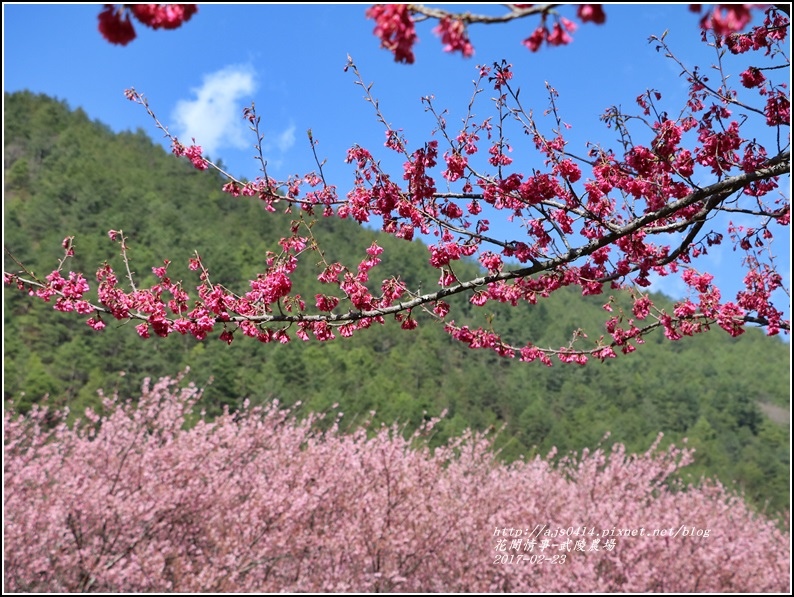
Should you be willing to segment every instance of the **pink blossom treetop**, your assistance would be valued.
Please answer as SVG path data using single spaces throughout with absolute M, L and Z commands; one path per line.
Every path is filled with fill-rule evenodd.
M 104 401 L 103 415 L 91 413 L 71 428 L 64 422 L 66 414 L 37 406 L 23 418 L 7 408 L 4 420 L 4 589 L 11 592 L 379 592 L 785 592 L 789 585 L 790 537 L 714 482 L 688 488 L 669 480 L 672 474 L 691 460 L 691 450 L 653 446 L 645 455 L 626 455 L 622 446 L 570 456 L 555 465 L 550 458 L 504 464 L 498 461 L 486 436 L 469 433 L 433 451 L 426 443 L 436 421 L 428 422 L 407 440 L 396 426 L 341 434 L 333 423 L 327 432 L 317 431 L 317 415 L 299 422 L 278 404 L 226 413 L 210 422 L 192 412 L 200 391 L 167 378 L 152 385 L 147 381 L 137 405 L 116 395 Z

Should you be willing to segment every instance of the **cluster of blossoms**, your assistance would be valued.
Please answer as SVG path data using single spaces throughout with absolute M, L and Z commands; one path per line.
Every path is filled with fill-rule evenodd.
M 465 57 L 470 57 L 475 53 L 467 32 L 467 24 L 491 22 L 491 18 L 467 13 L 459 15 L 453 14 L 440 9 L 429 9 L 423 6 L 398 4 L 387 5 L 377 4 L 366 10 L 366 16 L 376 22 L 374 33 L 381 41 L 381 47 L 394 53 L 395 61 L 411 64 L 416 60 L 412 49 L 418 38 L 415 26 L 414 15 L 438 19 L 438 24 L 432 32 L 441 38 L 444 52 L 459 52 Z M 530 4 L 511 4 L 509 13 L 501 20 L 509 20 L 523 18 L 540 14 L 542 22 L 529 38 L 524 40 L 523 44 L 532 51 L 536 51 L 545 43 L 551 46 L 565 45 L 572 41 L 570 34 L 576 30 L 576 25 L 568 19 L 557 15 L 550 6 L 534 6 Z M 590 22 L 602 25 L 607 20 L 601 4 L 584 4 L 577 7 L 577 17 L 584 23 Z M 547 24 L 550 16 L 555 21 L 550 30 Z
M 268 254 L 267 268 L 250 281 L 250 288 L 235 292 L 213 283 L 197 254 L 188 265 L 200 274 L 196 292 L 167 276 L 168 263 L 152 268 L 159 281 L 150 288 L 124 288 L 108 263 L 97 271 L 98 303 L 85 301 L 85 280 L 76 273 L 63 281 L 60 267 L 44 280 L 24 278 L 23 273 L 5 274 L 5 281 L 46 300 L 56 295 L 56 308 L 92 315 L 87 324 L 97 330 L 104 328 L 103 317 L 135 320 L 141 337 L 189 334 L 201 340 L 215 333 L 228 344 L 241 334 L 265 342 L 345 337 L 393 317 L 407 330 L 418 326 L 418 312 L 443 321 L 447 332 L 468 346 L 527 361 L 582 363 L 632 352 L 647 333 L 660 327 L 673 340 L 719 326 L 735 337 L 748 322 L 762 324 L 770 335 L 791 329 L 771 296 L 782 287 L 782 278 L 761 254 L 773 239 L 773 225 L 789 226 L 788 198 L 772 198 L 780 177 L 789 173 L 790 153 L 783 140 L 790 113 L 787 86 L 773 83 L 772 67 L 747 66 L 736 81 L 724 73 L 718 90 L 697 70 L 681 65 L 690 89 L 683 109 L 663 106 L 662 94 L 652 89 L 638 96 L 639 116 L 610 108 L 601 119 L 618 133 L 619 145 L 610 148 L 589 143 L 585 157 L 569 149 L 555 103 L 557 92 L 549 86 L 550 114 L 558 124 L 549 135 L 520 103 L 511 65 L 505 61 L 478 68 L 477 92 L 490 84 L 500 121 L 475 119 L 472 103 L 459 131 L 449 130 L 444 114 L 436 111 L 431 97 L 422 100 L 436 118 L 439 135 L 411 151 L 401 130 L 386 126 L 384 146 L 404 159 L 401 174 L 390 176 L 369 150 L 354 145 L 346 158 L 356 168 L 353 188 L 343 197 L 315 171 L 280 182 L 266 175 L 249 182 L 229 178 L 222 189 L 234 197 L 256 197 L 269 212 L 280 206 L 297 215 L 288 234 L 280 240 L 281 252 Z M 533 304 L 562 288 L 575 286 L 586 296 L 627 289 L 634 293 L 633 307 L 608 319 L 604 333 L 585 348 L 583 332 L 558 348 L 545 348 L 449 319 L 448 296 L 465 293 L 473 306 Z M 371 245 L 358 264 L 327 263 L 306 221 L 318 214 L 380 225 L 382 232 L 410 241 L 420 234 L 428 238 L 428 263 L 439 271 L 438 288 L 430 292 L 413 291 L 395 274 L 376 278 L 382 247 Z M 762 224 L 749 230 L 727 225 L 736 249 L 746 254 L 745 290 L 726 301 L 705 274 L 698 273 L 692 262 L 722 242 L 724 233 L 711 227 L 721 212 L 755 216 Z M 768 8 L 763 23 L 746 34 L 723 30 L 745 22 L 741 15 L 724 19 L 715 46 L 774 56 L 782 54 L 789 21 L 775 8 Z M 377 5 L 369 10 L 389 45 L 408 60 L 415 5 Z M 693 295 L 669 313 L 654 306 L 646 291 L 653 277 L 680 274 Z M 518 170 L 506 132 L 511 122 L 529 139 L 544 165 L 529 172 Z M 187 157 L 198 170 L 217 167 L 203 157 L 200 145 L 183 145 L 160 124 L 141 95 L 130 89 L 126 96 L 144 107 L 172 141 L 173 154 Z M 310 261 L 317 265 L 314 275 L 328 289 L 308 300 L 293 288 L 293 275 L 299 266 Z M 519 239 L 489 237 L 493 214 L 500 212 L 524 229 Z M 465 30 L 451 20 L 440 20 L 449 45 L 465 44 Z M 476 279 L 460 279 L 460 262 L 476 259 L 484 269 Z M 754 119 L 772 129 L 773 142 L 763 145 L 747 123 Z M 579 18 L 600 23 L 600 10 L 582 5 Z M 259 119 L 252 106 L 243 112 L 257 136 Z M 372 106 L 379 110 L 353 63 L 349 63 Z M 110 231 L 111 239 L 119 241 L 125 261 L 127 246 L 120 232 Z M 663 38 L 651 38 L 675 61 Z M 74 254 L 71 239 L 65 240 L 65 259 Z M 755 108 L 745 94 L 764 104 Z
M 692 450 L 653 446 L 644 454 L 629 456 L 621 445 L 560 458 L 554 454 L 508 465 L 497 460 L 488 437 L 469 433 L 431 450 L 425 442 L 438 421 L 432 419 L 407 439 L 397 426 L 342 434 L 332 421 L 327 432 L 318 431 L 316 415 L 300 422 L 277 403 L 226 414 L 209 421 L 192 413 L 201 392 L 174 379 L 145 384 L 140 399 L 106 398 L 101 414 L 88 411 L 83 421 L 67 426 L 65 414 L 36 406 L 24 418 L 9 408 L 4 411 L 4 586 L 11 592 L 417 592 L 784 592 L 789 585 L 790 537 L 715 482 L 686 487 L 671 478 L 692 460 Z
M 529 37 L 522 42 L 525 47 L 533 52 L 538 51 L 544 43 L 550 46 L 567 45 L 573 41 L 571 34 L 575 32 L 577 28 L 576 24 L 570 20 L 563 17 L 557 17 L 550 30 L 547 25 L 547 19 L 548 13 L 544 12 L 542 16 L 542 22 Z M 599 4 L 582 4 L 577 7 L 577 17 L 584 23 L 590 22 L 603 25 L 606 21 L 606 16 L 603 10 L 603 6 Z
M 120 45 L 126 45 L 136 37 L 136 33 L 129 16 L 135 17 L 142 24 L 153 29 L 176 29 L 191 18 L 199 10 L 196 4 L 126 4 L 119 6 L 108 4 L 99 15 L 99 31 L 108 42 Z
M 196 169 L 201 170 L 206 170 L 209 166 L 209 162 L 202 157 L 202 150 L 201 146 L 195 145 L 195 139 L 193 144 L 187 147 L 184 146 L 176 140 L 174 140 L 172 146 L 172 153 L 178 157 L 186 156 Z
M 366 10 L 366 17 L 376 20 L 375 34 L 381 41 L 381 46 L 395 54 L 395 61 L 410 64 L 414 63 L 413 46 L 417 39 L 414 21 L 408 6 L 403 4 L 396 4 L 388 5 L 376 4 Z
M 738 32 L 750 22 L 750 12 L 747 5 L 718 5 L 712 15 L 706 15 L 700 25 L 706 29 L 713 29 L 719 37 L 720 43 L 724 45 L 734 54 L 742 54 L 746 52 L 763 50 L 767 56 L 786 38 L 789 24 L 787 17 L 778 10 L 768 9 L 762 24 L 745 33 Z M 788 126 L 790 122 L 790 101 L 785 84 L 774 86 L 764 75 L 761 68 L 751 66 L 740 75 L 742 85 L 747 88 L 756 88 L 759 94 L 767 97 L 764 112 L 769 126 L 783 125 Z
M 706 13 L 701 20 L 700 25 L 703 30 L 713 30 L 718 36 L 727 36 L 743 29 L 748 25 L 751 19 L 750 5 L 744 4 L 717 4 L 711 13 Z M 702 8 L 702 4 L 689 4 L 690 11 L 697 13 L 701 12 Z
M 469 39 L 465 26 L 462 21 L 448 17 L 444 17 L 440 20 L 439 24 L 433 31 L 436 35 L 440 36 L 444 45 L 443 50 L 446 52 L 453 52 L 457 51 L 467 58 L 472 56 L 474 52 L 473 47 Z

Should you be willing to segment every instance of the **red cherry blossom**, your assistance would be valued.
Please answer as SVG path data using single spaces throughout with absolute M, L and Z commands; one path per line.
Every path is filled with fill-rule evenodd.
M 465 57 L 471 57 L 474 53 L 473 47 L 468 37 L 464 23 L 462 21 L 448 17 L 445 17 L 440 20 L 438 26 L 432 31 L 437 35 L 441 37 L 445 52 L 453 52 L 458 51 Z
M 584 22 L 592 22 L 596 24 L 603 24 L 606 20 L 606 16 L 603 10 L 603 6 L 599 4 L 582 4 L 577 9 L 577 16 Z
M 745 27 L 751 20 L 751 15 L 747 4 L 721 4 L 716 6 L 711 14 L 707 14 L 701 21 L 701 27 L 704 29 L 712 29 L 718 36 L 726 36 L 739 31 Z
M 130 6 L 130 10 L 141 23 L 154 29 L 174 29 L 179 27 L 196 13 L 198 9 L 197 5 L 193 4 L 134 4 Z
M 390 5 L 376 4 L 369 8 L 365 13 L 368 18 L 375 20 L 376 24 L 374 34 L 381 39 L 381 47 L 393 52 L 395 57 L 395 61 L 412 64 L 415 59 L 412 48 L 417 39 L 414 22 L 408 6 L 403 4 Z
M 99 14 L 99 30 L 103 37 L 111 43 L 119 45 L 126 45 L 136 37 L 135 31 L 128 14 L 124 7 L 118 8 L 114 5 L 105 5 L 105 9 Z
M 118 5 L 107 4 L 104 9 L 99 15 L 99 29 L 104 38 L 113 44 L 126 45 L 137 36 L 130 20 L 130 15 L 134 16 L 141 23 L 154 29 L 174 29 L 179 27 L 197 12 L 197 5 L 193 4 L 128 4 Z
M 741 81 L 743 86 L 748 88 L 759 87 L 764 83 L 766 79 L 759 69 L 751 67 L 740 74 Z

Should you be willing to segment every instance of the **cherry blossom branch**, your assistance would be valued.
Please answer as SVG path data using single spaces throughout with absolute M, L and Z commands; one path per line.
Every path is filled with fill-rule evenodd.
M 497 16 L 472 13 L 468 12 L 456 13 L 419 4 L 410 4 L 406 6 L 409 11 L 421 15 L 426 19 L 430 18 L 440 20 L 447 18 L 463 22 L 468 25 L 476 23 L 485 24 L 491 24 L 504 23 L 531 16 L 548 14 L 562 4 L 519 5 L 508 4 L 509 12 Z
M 580 247 L 568 250 L 565 254 L 538 263 L 532 266 L 480 277 L 429 293 L 424 294 L 410 301 L 398 303 L 389 307 L 343 313 L 314 315 L 298 314 L 294 315 L 276 314 L 245 316 L 230 316 L 227 321 L 240 322 L 244 321 L 261 322 L 289 322 L 314 321 L 343 322 L 378 317 L 408 310 L 423 304 L 432 302 L 495 282 L 527 277 L 543 271 L 553 271 L 561 266 L 591 254 L 598 249 L 615 243 L 618 239 L 644 228 L 650 223 L 668 216 L 687 206 L 709 199 L 718 201 L 723 197 L 745 186 L 751 182 L 785 174 L 791 155 L 787 152 L 772 159 L 765 168 L 728 178 L 698 190 L 679 200 L 669 204 L 657 212 L 646 214 L 617 231 L 594 240 Z M 28 280 L 6 272 L 6 276 L 12 276 L 26 284 L 43 288 L 47 285 L 40 282 Z M 147 319 L 143 313 L 129 313 L 135 319 Z M 122 254 L 126 253 L 127 248 L 122 235 Z M 91 305 L 98 311 L 109 312 L 104 307 Z M 64 296 L 59 290 L 53 294 Z
M 508 12 L 495 16 L 468 12 L 456 13 L 444 9 L 430 8 L 423 5 L 405 4 L 393 5 L 375 4 L 366 11 L 366 16 L 376 21 L 374 32 L 381 40 L 381 47 L 393 51 L 396 61 L 411 64 L 415 59 L 412 49 L 417 39 L 415 24 L 431 19 L 439 21 L 433 32 L 440 37 L 446 52 L 460 52 L 465 57 L 473 56 L 474 50 L 468 35 L 468 26 L 474 24 L 495 25 L 536 15 L 540 17 L 540 25 L 522 43 L 531 51 L 536 51 L 544 44 L 555 46 L 571 43 L 571 34 L 578 27 L 572 21 L 558 14 L 556 8 L 564 5 L 550 4 L 534 6 L 530 5 L 508 4 Z M 600 4 L 584 4 L 577 7 L 576 16 L 584 23 L 591 22 L 602 25 L 607 19 Z M 550 30 L 547 24 L 550 16 L 554 22 Z
M 250 125 L 249 128 L 255 135 L 257 140 L 254 146 L 257 152 L 255 158 L 260 163 L 263 176 L 265 181 L 269 180 L 267 173 L 267 162 L 264 157 L 262 146 L 262 142 L 264 138 L 264 134 L 260 132 L 259 125 L 261 121 L 261 117 L 256 115 L 254 102 L 249 109 L 247 106 L 243 111 L 243 117 L 248 120 Z
M 126 238 L 121 231 L 117 231 L 120 239 L 121 253 L 127 274 L 127 278 L 129 282 L 131 288 L 133 292 L 137 292 L 135 285 L 132 272 L 130 268 L 128 250 L 126 243 Z M 115 231 L 110 231 L 111 237 Z
M 771 220 L 789 225 L 789 200 L 783 195 L 771 206 L 768 197 L 791 167 L 788 144 L 770 158 L 761 142 L 741 137 L 745 120 L 761 115 L 778 139 L 790 119 L 788 93 L 751 68 L 741 74 L 742 86 L 757 90 L 766 107 L 747 110 L 746 119 L 731 120 L 729 80 L 720 61 L 724 87 L 714 92 L 691 75 L 689 99 L 674 120 L 660 107 L 661 93 L 650 89 L 636 98 L 643 114 L 631 116 L 614 107 L 601 118 L 618 132 L 622 154 L 591 143 L 586 157 L 566 148 L 565 124 L 557 107 L 555 90 L 549 86 L 549 114 L 554 124 L 550 135 L 544 133 L 512 84 L 512 67 L 505 60 L 480 70 L 459 133 L 448 129 L 446 111 L 437 111 L 430 96 L 422 100 L 437 124 L 434 131 L 448 148 L 440 157 L 439 141 L 433 138 L 411 151 L 404 136 L 388 122 L 350 56 L 345 70 L 352 70 L 385 133 L 386 147 L 404 158 L 402 177 L 392 177 L 366 148 L 352 146 L 345 161 L 355 165 L 355 184 L 342 201 L 327 182 L 312 133 L 308 134 L 317 171 L 283 181 L 268 178 L 254 104 L 242 112 L 255 136 L 265 179 L 242 183 L 202 156 L 200 145 L 183 146 L 155 117 L 145 98 L 131 89 L 126 96 L 144 107 L 171 142 L 174 155 L 186 157 L 198 170 L 214 169 L 228 180 L 222 189 L 233 196 L 258 197 L 270 212 L 279 201 L 300 208 L 277 252 L 268 252 L 266 269 L 249 282 L 250 290 L 237 294 L 212 281 L 197 252 L 188 267 L 199 272 L 198 300 L 167 276 L 168 261 L 152 270 L 160 281 L 147 289 L 136 288 L 125 237 L 119 230 L 109 233 L 120 245 L 130 291 L 121 290 L 112 268 L 105 263 L 97 273 L 99 302 L 83 299 L 88 286 L 81 274 L 60 275 L 66 258 L 73 254 L 72 238 L 64 239 L 65 256 L 44 282 L 26 271 L 4 274 L 5 281 L 46 301 L 56 296 L 55 309 L 95 315 L 86 322 L 98 331 L 106 326 L 101 316 L 142 321 L 136 328 L 140 336 L 190 334 L 201 340 L 221 326 L 220 340 L 231 343 L 238 332 L 263 342 L 334 338 L 334 332 L 347 336 L 392 316 L 407 330 L 416 327 L 415 308 L 445 322 L 451 308 L 443 299 L 465 293 L 478 308 L 490 302 L 533 304 L 564 286 L 579 285 L 585 295 L 601 294 L 607 282 L 615 289 L 648 287 L 650 274 L 668 275 L 679 271 L 697 304 L 688 299 L 677 304 L 672 315 L 656 311 L 657 324 L 671 340 L 702 331 L 715 322 L 734 336 L 745 322 L 765 322 L 769 335 L 789 330 L 789 323 L 771 303 L 771 294 L 783 285 L 771 251 L 767 258 L 758 251 L 772 240 Z M 381 217 L 382 232 L 409 241 L 418 233 L 437 240 L 427 247 L 430 263 L 440 274 L 437 290 L 408 289 L 398 276 L 382 280 L 379 290 L 370 276 L 384 250 L 374 242 L 356 267 L 328 261 L 312 230 L 317 207 L 324 217 L 350 218 L 361 224 Z M 718 230 L 703 231 L 719 212 L 750 213 L 763 220 L 759 229 L 727 225 L 735 246 L 745 252 L 745 288 L 733 302 L 723 302 L 711 276 L 695 271 L 690 262 L 724 237 Z M 586 349 L 577 347 L 585 333 L 576 335 L 565 350 L 540 349 L 529 343 L 521 351 L 525 361 L 557 355 L 563 361 L 581 362 L 631 338 L 638 342 L 649 328 L 621 330 L 616 319 L 605 326 L 617 344 Z M 777 11 L 768 10 L 763 26 L 752 29 L 752 37 L 728 38 L 738 54 L 755 48 L 776 57 L 785 38 L 787 22 Z M 516 355 L 516 347 L 490 330 L 470 330 L 449 320 L 446 331 L 473 348 L 490 348 L 505 356 Z M 292 274 L 311 252 L 319 255 L 317 280 L 329 289 L 315 295 L 314 310 L 292 288 Z M 515 171 L 508 136 L 514 121 L 532 142 L 544 165 L 529 172 Z M 521 239 L 498 240 L 482 208 L 517 219 L 526 232 Z M 474 122 L 474 104 L 486 81 L 495 88 L 495 118 Z M 639 321 L 648 317 L 653 306 L 648 296 L 636 294 L 632 310 Z M 457 262 L 473 258 L 482 266 L 481 275 L 462 280 Z M 378 8 L 378 16 L 390 15 L 407 27 L 405 5 Z M 653 136 L 648 145 L 637 143 L 636 124 Z M 695 167 L 711 182 L 695 184 Z M 488 145 L 487 155 L 479 156 L 481 136 Z M 716 28 L 724 13 L 709 16 Z M 739 22 L 747 16 L 740 10 L 732 16 Z M 446 192 L 436 188 L 439 180 L 446 180 Z M 682 140 L 697 136 L 689 149 Z M 715 102 L 706 110 L 705 98 Z
M 664 40 L 666 32 L 658 37 L 654 35 L 649 37 L 649 42 L 655 41 L 659 43 L 656 50 L 665 49 L 665 58 L 670 58 L 678 65 L 691 81 L 695 82 L 704 90 L 722 102 L 736 105 L 744 109 L 758 114 L 763 115 L 764 111 L 739 101 L 733 96 L 714 88 L 707 83 L 708 78 L 702 76 L 688 67 L 673 54 Z M 722 89 L 728 89 L 727 80 L 721 65 L 722 61 L 721 53 L 717 51 L 718 70 L 720 73 L 723 84 Z

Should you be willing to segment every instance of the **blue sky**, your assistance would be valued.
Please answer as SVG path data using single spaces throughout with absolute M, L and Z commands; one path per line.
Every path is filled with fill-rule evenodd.
M 347 149 L 356 143 L 382 156 L 398 180 L 402 167 L 383 149 L 384 132 L 351 72 L 343 71 L 349 53 L 380 103 L 381 110 L 394 128 L 403 129 L 412 150 L 429 140 L 436 124 L 420 102 L 421 96 L 434 95 L 437 108 L 449 110 L 448 123 L 455 124 L 465 115 L 478 65 L 505 59 L 513 64 L 523 103 L 538 114 L 547 108 L 546 80 L 559 91 L 558 109 L 571 126 L 569 147 L 584 155 L 586 140 L 612 144 L 615 136 L 597 119 L 608 106 L 621 105 L 636 114 L 635 98 L 647 88 L 659 89 L 674 114 L 687 91 L 678 67 L 648 44 L 648 36 L 669 30 L 666 40 L 686 64 L 708 68 L 714 61 L 714 52 L 699 42 L 698 17 L 687 10 L 687 5 L 606 5 L 606 25 L 580 24 L 572 44 L 531 53 L 520 44 L 537 26 L 538 18 L 499 25 L 470 27 L 470 36 L 476 52 L 471 60 L 443 52 L 428 23 L 419 24 L 415 65 L 397 64 L 372 33 L 374 22 L 364 18 L 365 5 L 202 5 L 190 21 L 175 31 L 154 31 L 136 24 L 137 38 L 125 47 L 109 45 L 97 31 L 97 17 L 103 5 L 3 5 L 4 90 L 10 92 L 25 89 L 54 96 L 118 131 L 142 128 L 157 140 L 161 136 L 145 112 L 122 96 L 128 86 L 145 94 L 161 121 L 186 143 L 192 137 L 233 174 L 253 178 L 259 173 L 252 157 L 254 140 L 241 117 L 242 108 L 254 101 L 262 121 L 269 175 L 280 178 L 316 169 L 305 132 L 311 128 L 327 178 L 343 195 L 353 184 L 353 167 L 343 162 Z M 728 244 L 696 263 L 700 270 L 714 273 L 726 299 L 739 290 L 738 264 Z M 776 226 L 779 269 L 789 284 L 789 231 Z M 516 165 L 527 159 L 528 169 L 542 166 L 537 156 L 521 152 L 525 140 L 513 129 Z M 667 278 L 654 287 L 676 297 L 684 286 Z M 466 10 L 495 14 L 504 10 L 498 5 L 467 5 Z M 480 119 L 495 113 L 483 96 L 475 111 Z M 574 7 L 563 7 L 560 13 L 573 19 Z

